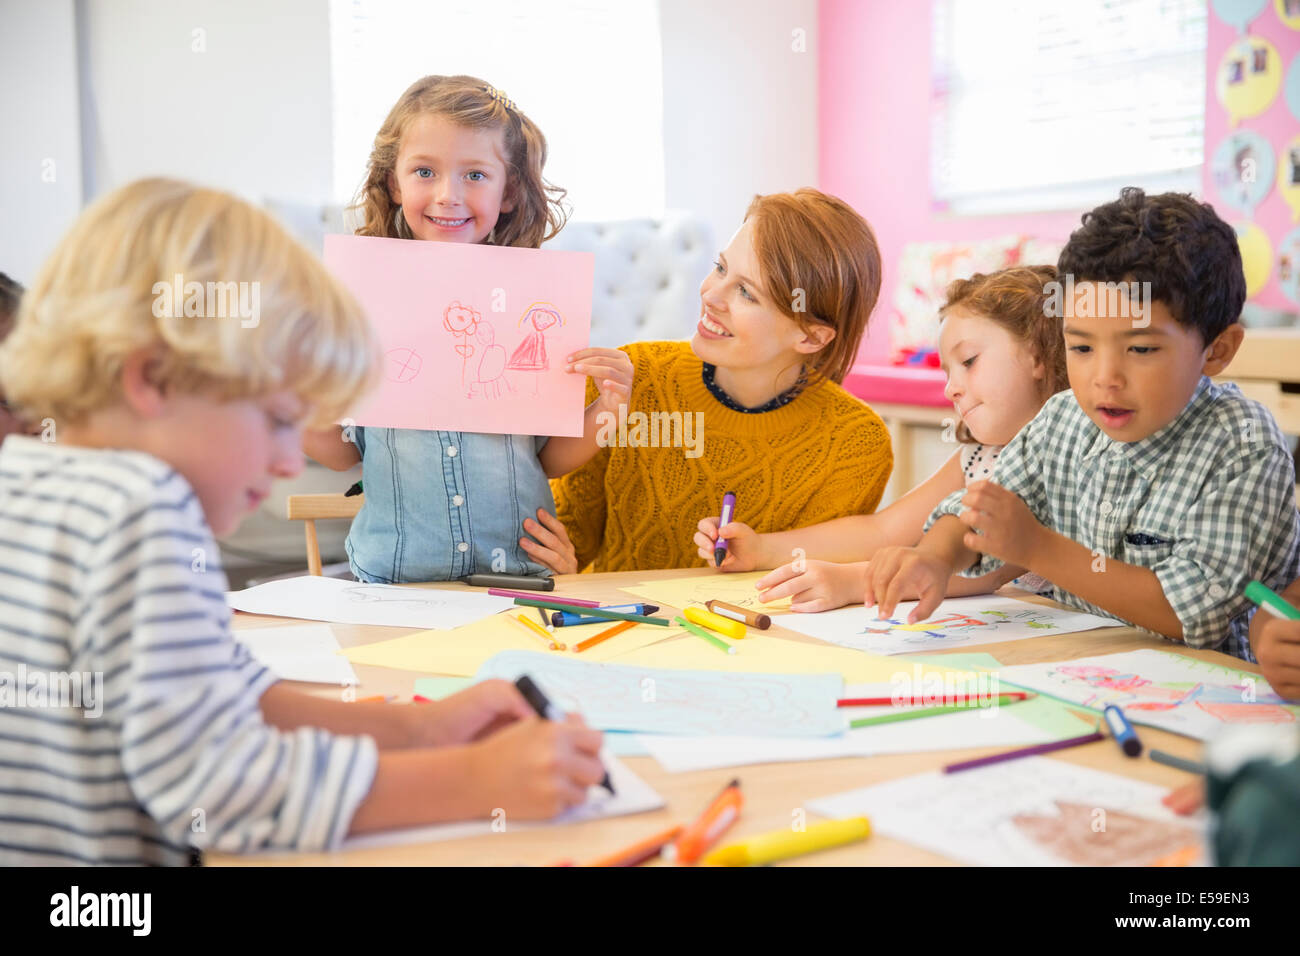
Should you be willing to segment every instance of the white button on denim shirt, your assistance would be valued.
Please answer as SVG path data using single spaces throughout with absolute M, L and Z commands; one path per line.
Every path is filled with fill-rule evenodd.
M 359 580 L 376 583 L 453 580 L 469 574 L 497 571 L 521 575 L 549 575 L 549 570 L 531 560 L 518 544 L 526 517 L 535 519 L 538 507 L 554 513 L 555 507 L 548 480 L 537 457 L 546 437 L 357 427 L 354 435 L 362 460 L 365 502 L 352 525 L 345 545 L 352 571 Z

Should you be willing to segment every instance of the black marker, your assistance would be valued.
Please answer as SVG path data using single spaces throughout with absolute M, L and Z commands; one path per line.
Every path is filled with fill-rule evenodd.
M 499 588 L 544 591 L 552 591 L 555 585 L 553 579 L 549 577 L 523 576 L 498 573 L 475 573 L 460 579 L 463 583 L 477 587 Z
M 548 720 L 557 721 L 563 720 L 564 714 L 553 706 L 549 700 L 537 685 L 525 674 L 515 681 L 515 685 L 525 699 L 541 718 Z M 607 771 L 600 785 L 612 795 L 616 794 Z

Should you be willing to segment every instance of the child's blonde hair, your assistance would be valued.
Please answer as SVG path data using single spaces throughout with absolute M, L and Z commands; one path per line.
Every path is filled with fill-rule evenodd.
M 313 425 L 333 422 L 360 397 L 379 372 L 378 350 L 366 319 L 353 298 L 314 257 L 267 214 L 228 194 L 166 178 L 138 180 L 104 197 L 87 209 L 57 246 L 22 299 L 14 332 L 0 349 L 0 382 L 8 397 L 32 418 L 74 422 L 120 399 L 121 370 L 128 355 L 140 349 L 157 349 L 154 384 L 228 400 L 255 397 L 286 388 L 297 394 L 312 411 Z M 257 321 L 212 312 L 214 292 L 241 283 L 256 293 Z M 185 316 L 187 299 L 201 288 L 209 294 L 207 304 Z M 185 296 L 173 303 L 169 294 L 178 279 Z
M 508 179 L 504 196 L 515 203 L 511 212 L 502 212 L 487 242 L 495 245 L 536 248 L 559 232 L 568 217 L 562 200 L 567 191 L 544 180 L 543 171 L 547 156 L 547 143 L 539 128 L 505 96 L 484 81 L 470 76 L 425 76 L 410 86 L 393 106 L 375 138 L 368 163 L 366 179 L 350 209 L 363 211 L 364 224 L 356 230 L 358 235 L 394 238 L 412 238 L 398 219 L 398 205 L 391 199 L 389 179 L 395 168 L 403 137 L 412 120 L 424 115 L 442 116 L 464 128 L 502 132 Z

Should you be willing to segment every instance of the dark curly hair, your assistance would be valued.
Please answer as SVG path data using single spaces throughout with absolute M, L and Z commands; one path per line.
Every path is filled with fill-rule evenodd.
M 1071 274 L 1075 282 L 1149 282 L 1152 300 L 1164 303 L 1180 326 L 1199 330 L 1206 345 L 1239 319 L 1246 296 L 1245 277 L 1235 231 L 1208 205 L 1186 194 L 1166 193 L 1149 196 L 1137 187 L 1125 187 L 1118 198 L 1083 215 L 1081 226 L 1072 233 L 1057 262 L 1062 281 Z

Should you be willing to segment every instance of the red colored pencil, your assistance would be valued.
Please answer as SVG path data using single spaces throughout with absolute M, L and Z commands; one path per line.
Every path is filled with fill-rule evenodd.
M 996 699 L 1000 697 L 1020 701 L 1028 699 L 1036 695 L 1026 692 L 1001 692 L 996 694 L 958 694 L 950 696 L 937 695 L 918 695 L 897 698 L 889 697 L 848 698 L 837 700 L 837 707 L 875 706 L 886 706 L 939 705 L 972 702 L 976 703 Z

